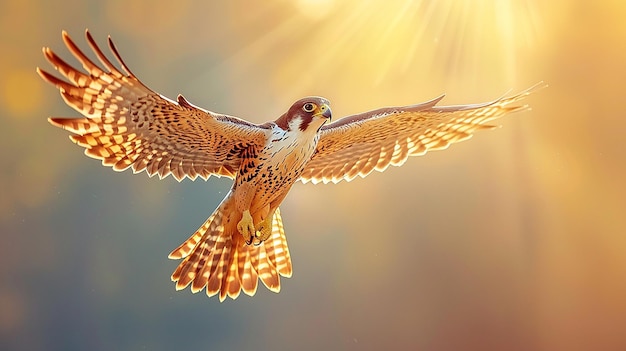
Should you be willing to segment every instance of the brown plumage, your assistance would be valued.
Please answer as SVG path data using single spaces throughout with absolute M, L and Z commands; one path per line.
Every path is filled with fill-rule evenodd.
M 386 108 L 347 117 L 329 124 L 331 114 L 328 100 L 318 97 L 307 97 L 296 102 L 281 116 L 274 121 L 259 125 L 234 117 L 205 110 L 190 104 L 181 94 L 174 102 L 149 89 L 135 77 L 124 63 L 110 38 L 107 43 L 122 69 L 117 68 L 98 47 L 90 34 L 86 32 L 87 42 L 104 68 L 91 61 L 63 31 L 63 39 L 68 49 L 82 65 L 86 73 L 69 65 L 48 48 L 43 49 L 44 57 L 64 76 L 64 80 L 38 68 L 40 76 L 57 87 L 66 103 L 85 117 L 81 118 L 49 118 L 52 124 L 71 132 L 70 140 L 85 148 L 85 153 L 118 171 L 130 168 L 136 173 L 144 171 L 162 178 L 171 174 L 179 181 L 186 177 L 207 179 L 212 175 L 234 178 L 233 186 L 217 209 L 193 235 L 170 253 L 169 258 L 183 260 L 171 276 L 178 290 L 190 286 L 194 293 L 205 289 L 209 296 L 219 294 L 220 300 L 237 297 L 242 292 L 254 296 L 259 278 L 271 291 L 280 291 L 280 276 L 291 277 L 292 268 L 279 207 L 295 181 L 319 183 L 336 182 L 365 176 L 374 170 L 382 171 L 390 165 L 399 166 L 409 157 L 444 148 L 451 144 L 469 138 L 475 130 L 490 128 L 486 123 L 507 113 L 527 108 L 513 103 L 528 95 L 536 86 L 519 94 L 484 104 L 436 107 L 442 97 L 418 105 Z

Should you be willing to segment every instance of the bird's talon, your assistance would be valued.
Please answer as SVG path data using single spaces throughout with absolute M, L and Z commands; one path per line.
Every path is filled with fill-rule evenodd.
M 242 213 L 242 219 L 238 222 L 237 227 L 238 230 L 245 240 L 248 245 L 252 243 L 253 239 L 254 239 L 256 230 L 255 231 L 253 220 L 248 209 Z
M 259 224 L 256 231 L 255 236 L 258 239 L 262 242 L 266 240 L 271 236 L 272 228 L 272 222 L 273 216 L 268 216 L 265 220 L 260 223 Z

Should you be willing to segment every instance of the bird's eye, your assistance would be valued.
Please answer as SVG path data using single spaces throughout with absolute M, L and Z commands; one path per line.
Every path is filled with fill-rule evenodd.
M 311 103 L 307 103 L 303 105 L 303 110 L 306 112 L 313 112 L 313 111 L 315 108 L 315 104 Z

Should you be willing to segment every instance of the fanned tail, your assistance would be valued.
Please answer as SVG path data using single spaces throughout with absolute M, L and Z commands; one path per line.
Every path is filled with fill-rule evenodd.
M 240 216 L 235 216 L 234 203 L 229 195 L 199 229 L 177 248 L 168 255 L 169 259 L 183 259 L 171 276 L 172 281 L 176 282 L 176 289 L 181 290 L 191 284 L 191 292 L 196 293 L 206 287 L 207 296 L 213 296 L 219 293 L 220 302 L 228 296 L 233 299 L 237 298 L 242 290 L 246 295 L 253 296 L 256 292 L 259 278 L 270 291 L 280 292 L 280 276 L 290 277 L 292 273 L 292 267 L 279 209 L 276 210 L 273 218 L 272 233 L 269 239 L 258 246 L 246 244 L 241 234 L 237 231 L 236 226 Z

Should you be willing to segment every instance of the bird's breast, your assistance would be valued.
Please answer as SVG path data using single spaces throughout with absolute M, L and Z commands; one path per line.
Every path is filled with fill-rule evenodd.
M 270 164 L 275 166 L 271 168 L 281 169 L 285 172 L 291 172 L 296 171 L 299 175 L 308 161 L 310 160 L 314 153 L 319 138 L 317 134 L 311 135 L 298 131 L 280 131 L 272 134 L 272 136 L 268 141 L 262 153 Z
M 254 178 L 264 191 L 272 192 L 279 192 L 284 189 L 288 189 L 299 177 L 303 171 L 307 163 L 314 154 L 318 139 L 317 134 L 311 135 L 297 131 L 293 132 L 281 130 L 275 130 L 267 142 L 265 146 L 258 155 L 258 168 L 259 174 Z

